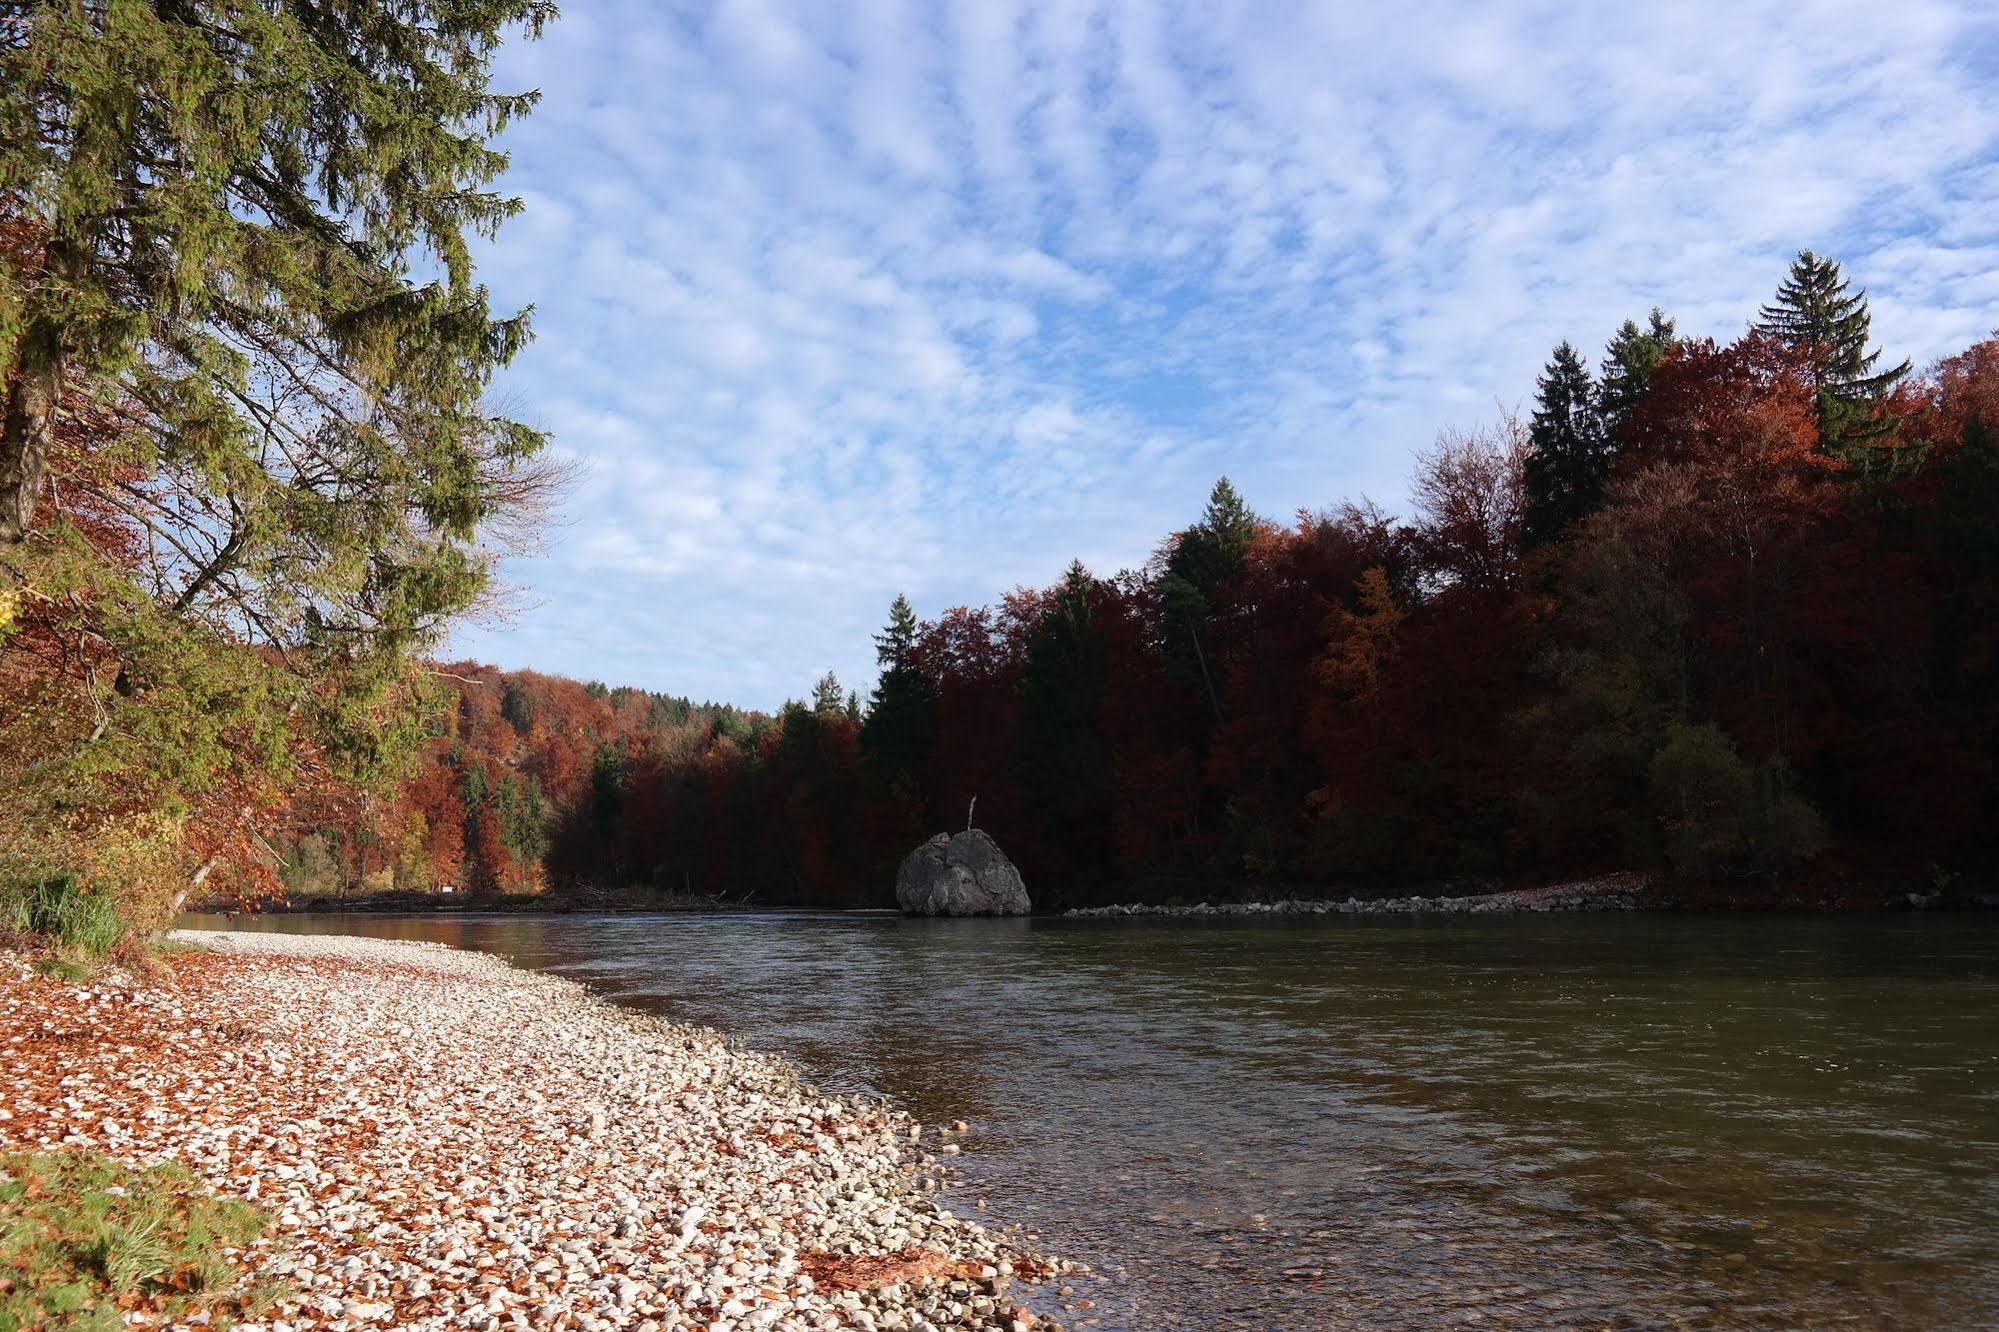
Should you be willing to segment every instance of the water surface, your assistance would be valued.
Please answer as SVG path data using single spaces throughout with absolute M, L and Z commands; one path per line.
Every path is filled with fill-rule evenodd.
M 1245 922 L 1170 919 L 946 921 L 805 913 L 720 916 L 299 916 L 199 923 L 442 940 L 582 980 L 620 1002 L 719 1028 L 800 1061 L 823 1087 L 888 1095 L 927 1121 L 972 1120 L 953 1208 L 1029 1225 L 1057 1250 L 1094 1264 L 1103 1279 L 1076 1291 L 1098 1305 L 1064 1320 L 1109 1329 L 1999 1326 L 1999 921 L 1960 917 L 1555 916 Z

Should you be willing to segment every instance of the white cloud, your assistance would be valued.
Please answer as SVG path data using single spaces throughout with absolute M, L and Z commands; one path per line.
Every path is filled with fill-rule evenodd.
M 506 632 L 468 632 L 461 646 L 501 661 L 771 706 L 830 666 L 862 685 L 872 669 L 868 636 L 899 589 L 928 612 L 1052 578 L 1074 553 L 1107 568 L 1141 562 L 1159 536 L 1188 520 L 1221 470 L 1274 515 L 1363 491 L 1396 500 L 1412 446 L 1522 400 L 1555 340 L 1597 345 L 1618 321 L 1659 303 L 1693 332 L 1732 334 L 1805 245 L 1839 255 L 1874 295 L 1878 338 L 1897 356 L 1948 353 L 1999 318 L 1999 26 L 1974 0 L 1577 6 L 1521 0 L 1471 10 L 1434 0 L 1328 6 L 1297 0 L 983 0 L 975 4 L 605 0 L 572 8 L 540 44 L 506 49 L 501 83 L 544 89 L 542 108 L 508 135 L 527 214 L 486 251 L 484 274 L 502 302 L 536 303 L 539 335 L 502 390 L 592 464 L 556 551 L 514 571 L 541 603 Z

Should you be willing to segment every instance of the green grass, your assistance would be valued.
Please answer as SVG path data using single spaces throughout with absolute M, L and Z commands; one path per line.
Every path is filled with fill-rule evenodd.
M 107 954 L 123 940 L 125 928 L 110 897 L 83 890 L 73 876 L 64 875 L 0 887 L 0 932 L 44 939 L 64 971 L 88 971 L 91 963 Z
M 263 1307 L 275 1292 L 267 1286 L 240 1291 L 240 1273 L 224 1258 L 223 1249 L 244 1246 L 263 1232 L 265 1216 L 249 1204 L 212 1197 L 188 1172 L 172 1166 L 135 1171 L 94 1153 L 0 1155 L 0 1332 L 59 1327 L 90 1330 L 119 1328 L 125 1308 L 145 1308 L 175 1319 L 206 1310 L 211 1327 L 225 1324 L 231 1315 Z

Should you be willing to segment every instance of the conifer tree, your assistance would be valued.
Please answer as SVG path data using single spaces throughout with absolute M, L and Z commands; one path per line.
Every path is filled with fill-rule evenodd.
M 1239 579 L 1259 521 L 1226 475 L 1216 481 L 1200 521 L 1181 533 L 1166 552 L 1154 582 L 1159 608 L 1161 637 L 1170 672 L 1186 686 L 1201 691 L 1218 722 L 1221 715 L 1221 701 L 1207 656 L 1215 613 L 1229 585 Z
M 1550 543 L 1600 505 L 1608 481 L 1611 458 L 1609 442 L 1598 406 L 1598 393 L 1588 370 L 1575 348 L 1565 340 L 1557 347 L 1537 385 L 1537 401 L 1529 429 L 1529 449 L 1521 471 L 1525 498 L 1522 525 L 1524 538 L 1530 546 Z
M 1877 410 L 1888 393 L 1912 368 L 1907 360 L 1886 370 L 1875 370 L 1881 352 L 1867 350 L 1872 319 L 1865 291 L 1851 292 L 1838 263 L 1805 250 L 1798 255 L 1772 303 L 1763 307 L 1754 330 L 1795 347 L 1805 358 L 1812 378 L 1822 449 L 1836 456 L 1845 456 L 1894 432 L 1895 422 Z
M 1111 787 L 1109 758 L 1101 723 L 1108 684 L 1103 630 L 1096 620 L 1100 585 L 1078 559 L 1069 566 L 1023 648 L 1020 679 L 1019 770 L 1030 807 L 1054 824 L 1102 826 Z
M 1650 382 L 1652 371 L 1678 341 L 1675 323 L 1656 307 L 1651 310 L 1647 325 L 1641 328 L 1635 321 L 1625 320 L 1609 344 L 1602 363 L 1599 387 L 1599 403 L 1604 432 L 1613 451 L 1625 421 Z
M 1230 575 L 1239 572 L 1257 527 L 1257 519 L 1227 476 L 1223 476 L 1213 485 L 1199 528 L 1217 571 L 1224 571 Z
M 828 671 L 815 684 L 811 706 L 812 713 L 818 717 L 827 718 L 842 715 L 845 710 L 846 691 L 834 672 Z
M 892 603 L 887 627 L 874 638 L 880 672 L 868 706 L 860 737 L 864 761 L 873 777 L 882 788 L 913 779 L 928 754 L 933 724 L 933 684 L 915 659 L 919 625 L 907 597 L 899 594 Z
M 560 483 L 537 458 L 541 434 L 484 410 L 486 385 L 530 335 L 524 315 L 495 315 L 472 273 L 471 237 L 489 237 L 519 204 L 487 189 L 506 164 L 490 141 L 535 99 L 489 89 L 489 57 L 510 30 L 534 35 L 555 10 L 546 0 L 358 0 L 331 6 L 300 0 L 20 1 L 0 22 L 0 599 L 35 607 L 32 635 L 89 650 L 41 657 L 31 683 L 44 700 L 45 755 L 32 765 L 0 763 L 0 804 L 37 850 L 22 859 L 0 844 L 0 878 L 86 865 L 104 844 L 146 845 L 154 868 L 95 879 L 165 894 L 175 873 L 198 886 L 218 863 L 260 863 L 254 823 L 301 773 L 379 777 L 421 740 L 419 654 L 484 588 L 496 545 L 524 537 Z
M 127 515 L 157 540 L 187 545 L 168 600 L 182 609 L 228 589 L 273 600 L 236 613 L 261 638 L 284 643 L 338 619 L 336 634 L 385 634 L 394 642 L 472 600 L 483 572 L 468 543 L 495 506 L 505 464 L 537 449 L 539 433 L 481 412 L 484 388 L 530 336 L 524 315 L 495 317 L 472 273 L 470 236 L 490 236 L 519 202 L 486 189 L 507 161 L 488 141 L 536 100 L 488 88 L 489 55 L 509 28 L 535 33 L 555 11 L 546 0 L 321 4 L 290 0 L 74 5 L 42 0 L 15 6 L 0 41 L 0 208 L 9 232 L 0 265 L 0 546 L 21 542 L 33 526 L 59 402 L 69 391 L 104 388 L 141 428 L 123 443 L 148 486 Z

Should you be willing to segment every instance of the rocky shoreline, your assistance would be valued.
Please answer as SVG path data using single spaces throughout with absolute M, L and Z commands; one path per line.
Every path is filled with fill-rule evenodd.
M 819 1094 L 785 1061 L 737 1049 L 717 1033 L 615 1008 L 575 984 L 441 946 L 341 937 L 181 931 L 173 983 L 69 984 L 37 976 L 19 956 L 0 954 L 0 1150 L 97 1149 L 136 1166 L 175 1162 L 271 1215 L 268 1236 L 235 1257 L 248 1278 L 277 1278 L 287 1293 L 254 1328 L 675 1329 L 705 1332 L 1060 1328 L 1022 1304 L 1012 1284 L 1074 1269 L 1031 1250 L 1025 1236 L 953 1216 L 935 1197 L 959 1143 L 878 1102 Z
M 1072 909 L 1064 914 L 1071 917 L 1127 917 L 1140 916 L 1229 917 L 1307 915 L 1350 915 L 1481 914 L 1533 912 L 1599 912 L 1639 910 L 1647 905 L 1649 885 L 1642 876 L 1628 874 L 1540 887 L 1452 897 L 1411 896 L 1371 899 L 1290 899 L 1266 902 L 1206 903 L 1179 906 L 1128 904 Z

